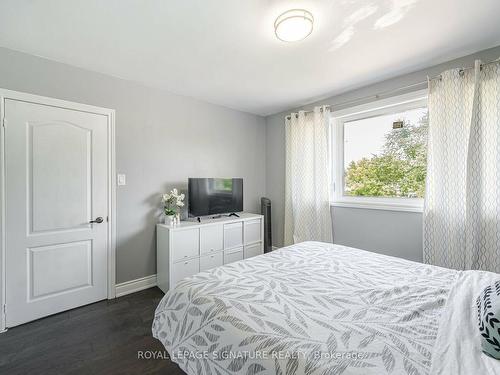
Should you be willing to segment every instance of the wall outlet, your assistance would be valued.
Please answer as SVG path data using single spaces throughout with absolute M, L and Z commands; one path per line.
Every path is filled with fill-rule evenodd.
M 120 186 L 125 186 L 126 184 L 126 175 L 124 174 L 118 174 L 117 177 L 117 185 Z

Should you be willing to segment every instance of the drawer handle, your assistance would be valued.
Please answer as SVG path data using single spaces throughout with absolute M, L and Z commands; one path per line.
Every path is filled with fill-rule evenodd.
M 186 261 L 183 263 L 187 265 L 187 264 L 190 262 Z
M 212 258 L 214 258 L 214 255 L 209 256 Z

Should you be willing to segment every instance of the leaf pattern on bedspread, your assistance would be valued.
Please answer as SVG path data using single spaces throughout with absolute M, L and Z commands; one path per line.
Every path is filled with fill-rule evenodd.
M 337 245 L 314 242 L 306 242 L 275 251 L 271 253 L 223 266 L 185 279 L 165 295 L 157 308 L 153 324 L 153 335 L 161 341 L 172 357 L 187 374 L 304 374 L 308 375 L 347 374 L 429 374 L 432 350 L 437 334 L 439 317 L 458 272 Z

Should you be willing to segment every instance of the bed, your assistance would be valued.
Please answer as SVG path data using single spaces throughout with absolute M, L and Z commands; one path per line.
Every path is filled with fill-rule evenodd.
M 476 318 L 475 298 L 486 285 L 497 279 L 500 275 L 477 271 L 456 271 L 418 263 L 343 246 L 316 242 L 304 242 L 266 254 L 213 269 L 183 280 L 165 295 L 156 309 L 152 330 L 154 336 L 161 341 L 173 360 L 188 374 L 396 374 L 500 374 L 499 362 L 481 353 Z

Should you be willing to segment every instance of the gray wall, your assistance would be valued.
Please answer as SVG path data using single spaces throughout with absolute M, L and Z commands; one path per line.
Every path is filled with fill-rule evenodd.
M 392 256 L 396 256 L 415 261 L 422 262 L 422 214 L 413 212 L 405 212 L 339 207 L 331 207 L 332 219 L 335 218 L 333 225 L 333 230 L 334 242 L 338 244 L 365 249 Z
M 0 87 L 13 90 L 116 109 L 116 156 L 117 172 L 127 174 L 127 185 L 117 187 L 117 283 L 127 281 L 156 273 L 155 226 L 159 214 L 160 194 L 174 187 L 186 188 L 187 176 L 231 176 L 244 178 L 245 188 L 244 210 L 258 213 L 260 196 L 265 195 L 266 126 L 263 118 L 142 86 L 138 84 L 54 62 L 33 56 L 0 48 Z
M 266 187 L 267 196 L 272 200 L 273 220 L 272 226 L 273 234 L 273 242 L 275 246 L 283 246 L 284 194 L 285 166 L 285 144 L 284 117 L 291 112 L 301 109 L 311 109 L 314 105 L 331 104 L 334 110 L 342 109 L 342 103 L 352 100 L 360 99 L 420 82 L 425 81 L 427 76 L 434 76 L 447 69 L 473 65 L 474 60 L 478 58 L 486 62 L 500 57 L 500 46 L 484 51 L 416 72 L 357 89 L 297 108 L 267 117 L 266 143 L 267 151 Z M 418 261 L 422 261 L 422 215 L 418 213 L 389 211 L 339 207 L 334 207 L 332 211 L 332 218 L 334 233 L 334 242 L 341 244 L 384 253 Z M 397 94 L 405 93 L 401 91 Z

